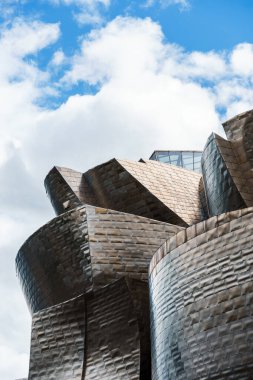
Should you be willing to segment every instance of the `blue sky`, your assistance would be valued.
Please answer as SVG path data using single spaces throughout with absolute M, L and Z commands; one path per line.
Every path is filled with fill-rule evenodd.
M 154 20 L 159 22 L 163 29 L 165 35 L 169 40 L 184 46 L 188 50 L 197 50 L 230 49 L 236 44 L 244 41 L 251 42 L 253 29 L 252 22 L 253 3 L 249 0 L 191 0 L 188 7 L 179 3 L 169 5 L 169 1 L 164 1 L 164 5 L 162 5 L 163 1 L 154 1 L 154 5 L 144 6 L 145 1 L 112 0 L 110 7 L 100 6 L 101 14 L 103 18 L 102 23 L 108 22 L 118 15 L 124 15 L 143 18 L 150 17 Z M 35 1 L 27 1 L 22 4 L 22 1 L 17 1 L 12 17 L 35 17 L 45 22 L 61 22 L 62 37 L 60 44 L 66 52 L 71 54 L 77 46 L 77 39 L 78 35 L 88 32 L 94 25 L 78 24 L 72 14 L 78 14 L 80 7 L 73 5 L 69 6 L 55 3 L 45 0 L 37 0 Z
M 59 39 L 54 45 L 36 52 L 35 60 L 39 68 L 46 69 L 53 51 L 58 48 L 69 58 L 78 51 L 80 46 L 79 41 L 93 29 L 102 27 L 119 15 L 137 18 L 144 18 L 149 17 L 161 26 L 165 40 L 179 45 L 187 51 L 199 51 L 206 52 L 215 50 L 220 52 L 232 50 L 234 46 L 243 42 L 252 43 L 253 27 L 251 20 L 253 12 L 253 3 L 249 0 L 166 0 L 155 1 L 104 0 L 98 1 L 94 8 L 84 3 L 92 3 L 92 1 L 78 0 L 38 0 L 34 1 L 24 0 L 7 0 L 7 5 L 1 5 L 7 12 L 1 12 L 3 24 L 7 23 L 10 28 L 12 22 L 18 17 L 28 21 L 36 19 L 46 23 L 59 23 L 61 32 Z M 83 83 L 78 83 L 62 90 L 57 98 L 51 99 L 51 103 L 47 101 L 47 107 L 56 107 L 71 94 L 96 91 L 96 87 Z M 59 80 L 67 64 L 52 74 L 52 80 Z M 94 9 L 96 14 L 94 20 L 83 21 L 79 14 L 94 14 Z
M 55 165 L 64 166 L 83 171 L 112 158 L 131 159 L 148 158 L 155 149 L 202 149 L 211 131 L 222 134 L 221 122 L 243 111 L 253 108 L 253 2 L 249 0 L 79 0 L 5 0 L 0 3 L 0 233 L 0 380 L 11 380 L 27 376 L 29 356 L 30 326 L 31 320 L 15 274 L 14 262 L 17 251 L 26 238 L 54 216 L 43 187 L 43 180 L 49 170 Z

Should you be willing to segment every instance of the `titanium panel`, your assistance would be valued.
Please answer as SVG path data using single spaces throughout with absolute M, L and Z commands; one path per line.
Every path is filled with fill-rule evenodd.
M 29 380 L 46 380 L 50 379 L 59 380 L 116 380 L 120 379 L 127 380 L 150 380 L 150 365 L 149 314 L 149 306 L 148 283 L 143 281 L 122 279 L 55 306 L 39 311 L 33 315 Z
M 80 186 L 82 174 L 74 171 L 72 169 L 68 169 L 56 167 L 53 167 L 47 176 L 44 182 L 45 187 L 46 191 L 54 210 L 57 216 L 69 210 L 77 207 L 83 204 L 80 199 L 80 192 L 76 190 Z M 76 182 L 69 181 L 70 178 Z
M 49 195 L 57 213 L 61 213 L 67 207 L 72 208 L 76 206 L 76 197 L 80 202 L 112 209 L 182 226 L 186 226 L 194 223 L 200 221 L 202 216 L 201 203 L 198 189 L 201 176 L 197 173 L 181 168 L 152 161 L 144 161 L 138 162 L 113 159 L 84 173 L 81 179 L 69 181 L 71 169 L 61 168 L 53 169 L 46 178 L 45 182 L 47 191 Z M 66 187 L 61 186 L 62 180 L 57 179 L 60 175 L 62 176 Z M 72 195 L 68 204 L 67 200 L 72 190 Z
M 32 235 L 21 248 L 16 259 L 17 270 L 27 302 L 33 312 L 52 306 L 77 296 L 96 286 L 105 285 L 123 276 L 147 280 L 148 266 L 153 254 L 168 236 L 172 236 L 182 228 L 180 227 L 137 216 L 91 206 L 80 206 L 55 218 Z
M 150 267 L 151 314 L 152 380 L 158 380 L 169 379 L 173 380 L 222 379 L 250 380 L 253 376 L 253 281 L 253 237 L 253 208 L 223 214 L 188 228 L 166 242 L 157 252 L 152 260 Z
M 237 167 L 234 167 L 234 165 L 230 164 L 229 156 L 226 158 L 231 175 L 245 203 L 248 207 L 253 206 L 253 143 L 253 110 L 250 110 L 231 119 L 224 123 L 223 126 L 229 140 L 230 147 L 229 155 L 232 150 L 236 157 Z
M 123 278 L 115 282 L 92 293 L 87 295 L 87 329 L 86 362 L 84 374 L 84 380 L 116 380 L 120 379 L 125 380 L 129 379 L 134 380 L 150 380 L 150 347 L 149 334 L 148 283 L 134 280 L 127 280 Z
M 51 379 L 58 380 L 82 380 L 83 364 L 84 360 L 85 336 L 85 302 L 84 295 L 66 302 L 38 312 L 33 315 L 31 343 L 31 350 L 29 372 L 28 380 L 47 380 Z
M 210 136 L 204 149 L 202 157 L 202 169 L 204 185 L 208 208 L 209 216 L 218 215 L 222 213 L 246 207 L 245 203 L 242 198 L 231 176 L 226 163 L 223 158 L 217 141 L 220 142 L 221 138 L 213 133 Z M 233 162 L 233 164 L 236 164 L 235 158 Z
M 86 208 L 82 207 L 65 213 L 54 219 L 34 233 L 24 244 L 19 251 L 16 260 L 16 267 L 23 291 L 31 311 L 35 312 L 55 305 L 79 295 L 83 293 L 92 286 L 92 271 L 91 267 L 87 225 Z

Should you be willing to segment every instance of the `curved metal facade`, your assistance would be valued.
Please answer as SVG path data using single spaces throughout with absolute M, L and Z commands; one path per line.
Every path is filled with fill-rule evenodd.
M 182 228 L 153 220 L 141 217 L 86 205 L 78 207 L 55 218 L 32 235 L 21 248 L 16 259 L 17 270 L 25 296 L 32 312 L 36 312 L 43 309 L 63 302 L 79 295 L 96 287 L 105 285 L 123 276 L 147 281 L 148 266 L 154 252 L 168 236 L 172 236 Z
M 144 380 L 150 378 L 150 358 L 149 321 L 147 317 L 149 313 L 148 300 L 148 284 L 137 280 L 127 280 L 123 278 L 95 291 L 87 293 L 68 301 L 40 311 L 33 315 L 29 379 L 40 380 L 56 379 L 67 380 L 84 380 L 105 379 L 110 380 L 127 379 L 138 379 Z
M 209 214 L 209 216 L 218 215 L 227 211 L 231 211 L 246 207 L 245 203 L 242 198 L 240 193 L 238 190 L 228 169 L 227 163 L 223 158 L 220 148 L 222 139 L 214 133 L 209 137 L 203 152 L 202 159 L 202 170 L 203 178 L 207 199 L 207 203 Z M 236 159 L 232 156 L 230 156 L 233 164 L 236 165 Z
M 182 231 L 165 243 L 155 255 L 151 263 L 150 272 L 151 312 L 152 354 L 153 380 L 174 379 L 187 379 L 191 380 L 202 379 L 251 379 L 253 372 L 253 342 L 251 338 L 253 331 L 253 321 L 252 317 L 253 307 L 253 263 L 253 208 L 225 214 L 213 218 Z

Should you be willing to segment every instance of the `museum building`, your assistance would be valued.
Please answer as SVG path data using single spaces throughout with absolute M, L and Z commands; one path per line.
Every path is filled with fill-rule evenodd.
M 45 179 L 45 188 L 57 216 L 27 239 L 17 254 L 16 265 L 18 275 L 32 318 L 29 380 L 195 380 L 222 379 L 253 380 L 253 111 L 249 111 L 223 123 L 227 139 L 212 133 L 202 151 L 155 151 L 149 160 L 134 161 L 113 159 L 83 173 L 63 167 L 53 167 Z

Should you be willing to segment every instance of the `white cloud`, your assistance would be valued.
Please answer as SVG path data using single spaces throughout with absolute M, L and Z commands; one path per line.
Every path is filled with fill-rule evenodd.
M 220 118 L 217 107 L 224 108 L 228 116 L 252 107 L 253 102 L 252 73 L 250 68 L 253 64 L 252 44 L 237 45 L 231 52 L 187 52 L 181 47 L 165 42 L 161 27 L 151 20 L 118 17 L 104 27 L 93 31 L 82 38 L 79 51 L 68 62 L 72 67 L 64 73 L 61 83 L 69 86 L 81 82 L 100 87 L 97 93 L 72 95 L 56 110 L 41 108 L 35 102 L 45 95 L 51 85 L 50 72 L 52 65 L 61 65 L 66 59 L 58 45 L 49 61 L 48 72 L 42 72 L 37 65 L 35 56 L 28 60 L 27 56 L 33 54 L 56 41 L 60 34 L 59 25 L 17 20 L 11 29 L 2 29 L 0 37 L 0 118 L 1 122 L 0 137 L 0 180 L 2 184 L 0 190 L 1 213 L 0 218 L 0 267 L 5 268 L 0 275 L 0 285 L 2 301 L 5 306 L 0 313 L 0 326 L 10 325 L 0 333 L 0 380 L 12 380 L 26 375 L 29 346 L 29 319 L 24 303 L 17 301 L 20 297 L 14 273 L 14 258 L 19 246 L 32 231 L 48 220 L 53 214 L 43 192 L 43 179 L 49 169 L 54 165 L 68 166 L 78 170 L 86 170 L 93 166 L 113 157 L 135 159 L 148 157 L 154 149 L 202 148 L 210 132 L 219 130 Z M 10 370 L 9 361 L 2 362 L 10 354 L 13 358 L 13 366 Z
M 248 76 L 252 77 L 253 75 L 253 45 L 249 43 L 243 43 L 236 46 L 231 55 L 231 64 L 235 74 L 238 75 L 244 76 Z
M 85 24 L 98 25 L 104 23 L 104 14 L 106 10 L 108 10 L 112 2 L 111 0 L 47 0 L 55 5 L 61 5 L 72 6 L 72 11 L 74 16 L 78 23 L 82 25 Z M 143 3 L 129 1 L 126 5 L 126 10 L 130 6 L 149 8 L 149 7 L 158 6 L 162 8 L 166 8 L 172 5 L 178 5 L 180 10 L 186 10 L 190 8 L 190 0 L 147 0 Z
M 190 4 L 189 0 L 159 0 L 160 4 L 164 7 L 166 7 L 172 5 L 179 5 L 183 7 L 184 8 L 188 8 Z
M 71 6 L 75 7 L 74 16 L 80 24 L 100 24 L 103 19 L 102 13 L 110 6 L 111 0 L 48 0 L 52 3 L 56 5 L 62 5 Z
M 128 80 L 129 77 L 134 76 L 136 77 L 144 71 L 156 72 L 158 62 L 157 57 L 162 57 L 164 48 L 161 43 L 162 33 L 158 25 L 152 22 L 148 19 L 141 21 L 129 18 L 122 18 L 120 17 L 107 25 L 106 28 L 95 30 L 83 41 L 80 53 L 74 57 L 72 70 L 66 74 L 65 79 L 74 82 L 81 80 L 86 81 L 92 84 L 117 78 L 122 81 Z
M 0 17 L 3 19 L 10 20 L 10 19 L 16 11 L 17 7 L 21 5 L 26 3 L 29 0 L 2 0 L 4 1 L 0 1 Z
M 206 52 L 208 53 L 198 52 L 186 53 L 182 51 L 176 51 L 173 55 L 166 60 L 164 66 L 164 70 L 170 75 L 174 75 L 180 78 L 193 78 L 191 79 L 203 78 L 206 80 L 217 80 L 226 74 L 226 63 L 222 55 L 214 52 Z
M 13 24 L 11 28 L 4 28 L 0 29 L 0 49 L 1 53 L 0 74 L 0 81 L 4 82 L 11 80 L 19 81 L 22 80 L 32 79 L 33 82 L 42 80 L 46 78 L 44 74 L 38 70 L 36 66 L 30 58 L 30 62 L 25 61 L 25 59 L 28 55 L 32 55 L 56 41 L 59 37 L 59 33 L 60 33 L 58 24 L 44 24 L 38 21 L 34 21 L 27 23 L 20 19 L 16 19 L 15 23 Z
M 165 70 L 166 63 L 169 59 L 173 60 L 174 48 L 169 49 L 163 41 L 163 35 L 160 27 L 149 19 L 142 20 L 127 18 L 117 18 L 104 28 L 95 30 L 83 40 L 80 52 L 73 59 L 73 66 L 63 79 L 70 84 L 85 81 L 102 87 L 96 95 L 73 96 L 57 110 L 45 112 L 30 137 L 31 141 L 40 141 L 40 145 L 30 143 L 26 153 L 32 157 L 37 154 L 40 167 L 48 165 L 44 158 L 46 149 L 46 157 L 59 157 L 57 163 L 82 167 L 81 163 L 85 161 L 85 168 L 115 156 L 131 157 L 137 159 L 141 156 L 148 157 L 155 147 L 165 149 L 169 147 L 180 148 L 188 147 L 201 148 L 210 132 L 219 125 L 218 115 L 215 111 L 215 99 L 210 90 L 202 87 L 197 83 L 174 76 Z M 98 146 L 104 147 L 92 154 Z M 63 148 L 55 150 L 55 144 Z
M 58 24 L 45 24 L 38 21 L 34 21 L 27 23 L 20 19 L 16 19 L 15 23 L 13 24 L 11 29 L 3 29 L 1 32 L 1 43 L 0 48 L 3 49 L 2 53 L 11 55 L 14 57 L 25 57 L 26 55 L 34 53 L 42 49 L 50 44 L 55 42 L 59 37 L 59 28 Z
M 17 375 L 17 368 L 19 369 L 20 373 L 27 373 L 27 369 L 28 355 L 27 353 L 19 352 L 17 352 L 8 347 L 0 345 L 1 370 L 2 378 L 5 379 L 15 379 Z
M 17 19 L 11 28 L 0 30 L 0 50 L 1 54 L 0 71 L 0 106 L 1 126 L 7 126 L 0 129 L 0 145 L 1 149 L 0 160 L 0 164 L 8 157 L 9 147 L 13 144 L 18 144 L 19 139 L 23 139 L 29 132 L 29 127 L 35 120 L 38 115 L 37 107 L 32 103 L 48 90 L 44 83 L 49 79 L 48 74 L 39 70 L 31 57 L 28 62 L 26 57 L 39 51 L 58 39 L 60 33 L 58 24 L 46 24 L 36 21 L 25 23 L 24 21 Z
M 54 65 L 58 66 L 63 64 L 65 60 L 66 59 L 64 54 L 62 50 L 59 50 L 55 52 L 51 61 L 51 64 Z
M 41 95 L 47 92 L 48 74 L 40 71 L 36 64 L 34 54 L 56 41 L 59 36 L 59 26 L 55 24 L 46 24 L 36 21 L 26 22 L 18 18 L 9 28 L 2 27 L 0 31 L 0 118 L 1 122 L 0 133 L 0 179 L 1 183 L 0 196 L 1 209 L 0 214 L 0 265 L 2 269 L 0 273 L 0 290 L 1 300 L 0 323 L 1 327 L 0 340 L 0 380 L 10 380 L 27 376 L 30 334 L 30 318 L 15 276 L 15 256 L 19 247 L 27 235 L 33 232 L 34 228 L 47 220 L 50 214 L 45 206 L 44 198 L 40 196 L 42 189 L 36 186 L 36 179 L 26 166 L 22 151 L 23 144 L 29 134 L 33 124 L 39 116 L 39 109 L 34 103 Z M 41 211 L 35 213 L 35 208 Z
M 163 8 L 166 8 L 172 5 L 179 5 L 181 10 L 185 10 L 190 8 L 190 1 L 188 0 L 147 0 L 145 4 L 146 7 L 149 7 L 157 5 L 157 4 Z

